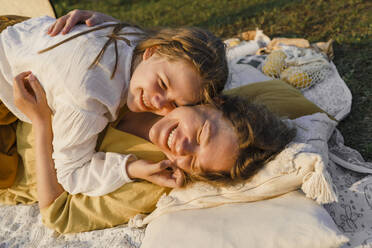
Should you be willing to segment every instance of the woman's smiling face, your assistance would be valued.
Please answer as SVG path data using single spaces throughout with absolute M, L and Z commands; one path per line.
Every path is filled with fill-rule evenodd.
M 180 107 L 175 109 L 157 122 L 152 127 L 149 134 L 150 140 L 160 148 L 175 165 L 188 173 L 213 172 L 229 172 L 236 160 L 238 149 L 238 138 L 230 121 L 223 118 L 222 112 L 209 105 L 198 105 L 191 107 Z

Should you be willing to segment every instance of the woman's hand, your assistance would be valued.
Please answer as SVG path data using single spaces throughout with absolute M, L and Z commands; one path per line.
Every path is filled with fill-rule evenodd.
M 25 114 L 33 123 L 48 120 L 50 120 L 51 114 L 52 113 L 48 105 L 45 93 L 37 78 L 30 72 L 23 72 L 16 76 L 14 80 L 13 92 L 15 104 L 19 110 Z
M 120 21 L 112 17 L 99 12 L 92 11 L 88 10 L 80 10 L 76 9 L 71 11 L 67 14 L 57 19 L 54 24 L 49 27 L 47 33 L 51 36 L 55 36 L 61 32 L 63 35 L 68 33 L 76 24 L 80 23 L 84 23 L 88 26 L 92 26 L 106 22 L 112 21 L 116 22 L 120 22 Z
M 129 177 L 133 179 L 137 178 L 146 180 L 158 185 L 166 187 L 175 188 L 180 187 L 184 184 L 185 180 L 184 174 L 183 174 L 182 170 L 177 167 L 169 160 L 164 160 L 157 163 L 153 163 L 143 160 L 138 160 L 133 162 L 132 162 L 127 165 L 127 172 Z

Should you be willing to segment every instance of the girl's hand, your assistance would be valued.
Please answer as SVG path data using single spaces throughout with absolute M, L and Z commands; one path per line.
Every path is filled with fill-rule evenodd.
M 47 32 L 50 36 L 54 36 L 58 34 L 62 31 L 63 35 L 68 33 L 76 24 L 80 23 L 84 23 L 88 26 L 92 26 L 106 22 L 111 21 L 120 22 L 120 21 L 112 17 L 99 12 L 92 11 L 88 10 L 80 10 L 76 9 L 71 11 L 67 14 L 57 19 L 54 24 L 49 27 Z
M 15 104 L 19 110 L 25 114 L 33 123 L 40 121 L 50 120 L 51 113 L 52 113 L 47 103 L 45 92 L 36 77 L 30 72 L 23 72 L 16 76 L 14 80 L 13 92 Z
M 180 187 L 184 184 L 185 178 L 182 170 L 173 165 L 173 163 L 169 160 L 164 160 L 157 163 L 153 163 L 143 160 L 137 160 L 127 165 L 127 172 L 129 177 L 133 179 L 137 178 L 146 180 L 155 184 L 166 187 L 175 188 Z

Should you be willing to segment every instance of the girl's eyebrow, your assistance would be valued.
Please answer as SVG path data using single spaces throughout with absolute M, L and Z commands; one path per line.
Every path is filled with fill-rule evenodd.
M 165 81 L 169 89 L 171 86 L 171 84 L 169 79 L 166 73 L 162 72 L 164 73 L 161 73 L 161 78 L 162 76 L 163 81 Z

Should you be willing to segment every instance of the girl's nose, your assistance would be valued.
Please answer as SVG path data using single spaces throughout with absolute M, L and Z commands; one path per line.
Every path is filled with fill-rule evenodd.
M 174 107 L 170 101 L 164 96 L 159 94 L 158 94 L 153 97 L 152 96 L 152 100 L 151 104 L 158 110 L 158 112 L 162 113 L 162 115 L 164 115 L 168 113 L 172 110 L 174 109 Z

